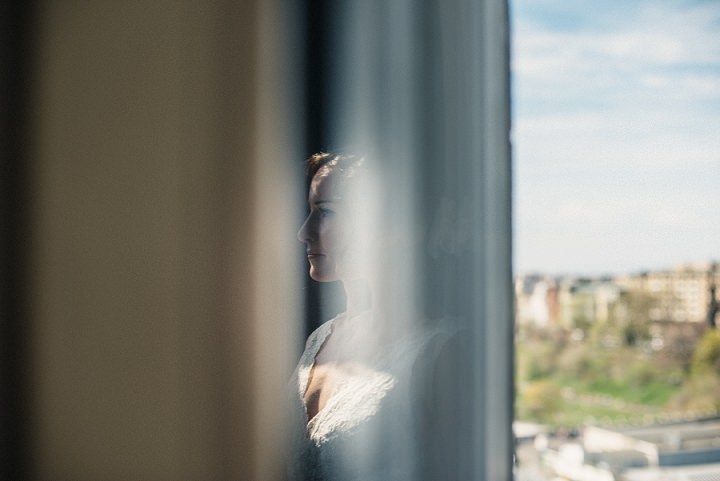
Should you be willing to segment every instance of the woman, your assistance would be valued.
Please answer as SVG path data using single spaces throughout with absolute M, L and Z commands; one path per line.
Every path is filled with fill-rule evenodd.
M 308 198 L 310 213 L 297 234 L 305 245 L 312 279 L 320 282 L 341 281 L 348 303 L 345 312 L 320 326 L 309 338 L 291 384 L 298 435 L 294 446 L 291 473 L 293 479 L 345 481 L 444 479 L 463 479 L 462 449 L 455 446 L 469 420 L 458 424 L 457 414 L 465 409 L 457 367 L 462 360 L 455 330 L 449 322 L 409 323 L 407 299 L 397 299 L 403 283 L 385 282 L 389 277 L 395 279 L 402 255 L 403 235 L 381 226 L 388 197 L 382 197 L 363 158 L 322 153 L 309 158 L 307 172 L 311 179 Z

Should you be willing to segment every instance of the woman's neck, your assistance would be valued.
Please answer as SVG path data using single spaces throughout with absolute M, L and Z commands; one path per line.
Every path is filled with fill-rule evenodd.
M 372 304 L 372 293 L 368 281 L 364 279 L 358 279 L 350 281 L 342 281 L 346 296 L 346 318 L 352 318 L 370 309 Z

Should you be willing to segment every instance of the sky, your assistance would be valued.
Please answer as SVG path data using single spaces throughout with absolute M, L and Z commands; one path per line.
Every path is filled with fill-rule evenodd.
M 511 0 L 512 52 L 514 207 L 514 265 L 517 273 L 580 274 L 618 274 L 669 268 L 679 264 L 720 260 L 720 1 L 644 0 Z

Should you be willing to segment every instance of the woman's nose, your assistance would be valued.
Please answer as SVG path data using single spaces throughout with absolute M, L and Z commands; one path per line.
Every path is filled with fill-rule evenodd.
M 308 230 L 310 217 L 308 215 L 297 233 L 297 237 L 300 242 L 307 242 L 309 239 L 309 228 Z

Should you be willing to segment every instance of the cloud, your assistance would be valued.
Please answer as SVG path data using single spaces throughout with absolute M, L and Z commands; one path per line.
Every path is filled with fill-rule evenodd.
M 720 28 L 720 4 L 703 5 L 682 9 L 665 4 L 645 4 L 633 9 L 629 3 L 615 17 L 616 24 L 606 26 L 603 30 L 585 29 L 570 31 L 553 30 L 528 18 L 519 18 L 515 23 L 513 58 L 513 72 L 521 89 L 520 94 L 536 96 L 543 94 L 553 96 L 583 93 L 631 85 L 642 76 L 663 76 L 666 82 L 655 87 L 673 86 L 673 77 L 689 74 L 688 69 L 712 69 L 715 75 L 720 67 L 720 43 L 717 32 Z M 709 93 L 716 95 L 717 91 L 711 88 Z
M 712 220 L 720 203 L 720 34 L 720 3 L 714 2 L 573 2 L 572 6 L 553 0 L 542 1 L 545 11 L 529 0 L 515 1 L 513 65 L 514 122 L 513 131 L 516 172 L 516 266 L 522 270 L 541 267 L 551 271 L 622 271 L 642 265 L 650 268 L 686 260 L 702 260 L 719 256 L 720 225 Z
M 661 197 L 637 188 L 642 179 L 629 180 L 627 185 L 616 185 L 609 196 L 601 178 L 594 186 L 593 182 L 559 185 L 538 185 L 524 195 L 516 209 L 522 213 L 516 219 L 516 265 L 521 271 L 536 270 L 551 272 L 622 273 L 647 268 L 657 268 L 685 261 L 703 261 L 719 257 L 715 241 L 720 233 L 714 220 L 719 196 L 698 192 L 693 195 L 670 190 Z

